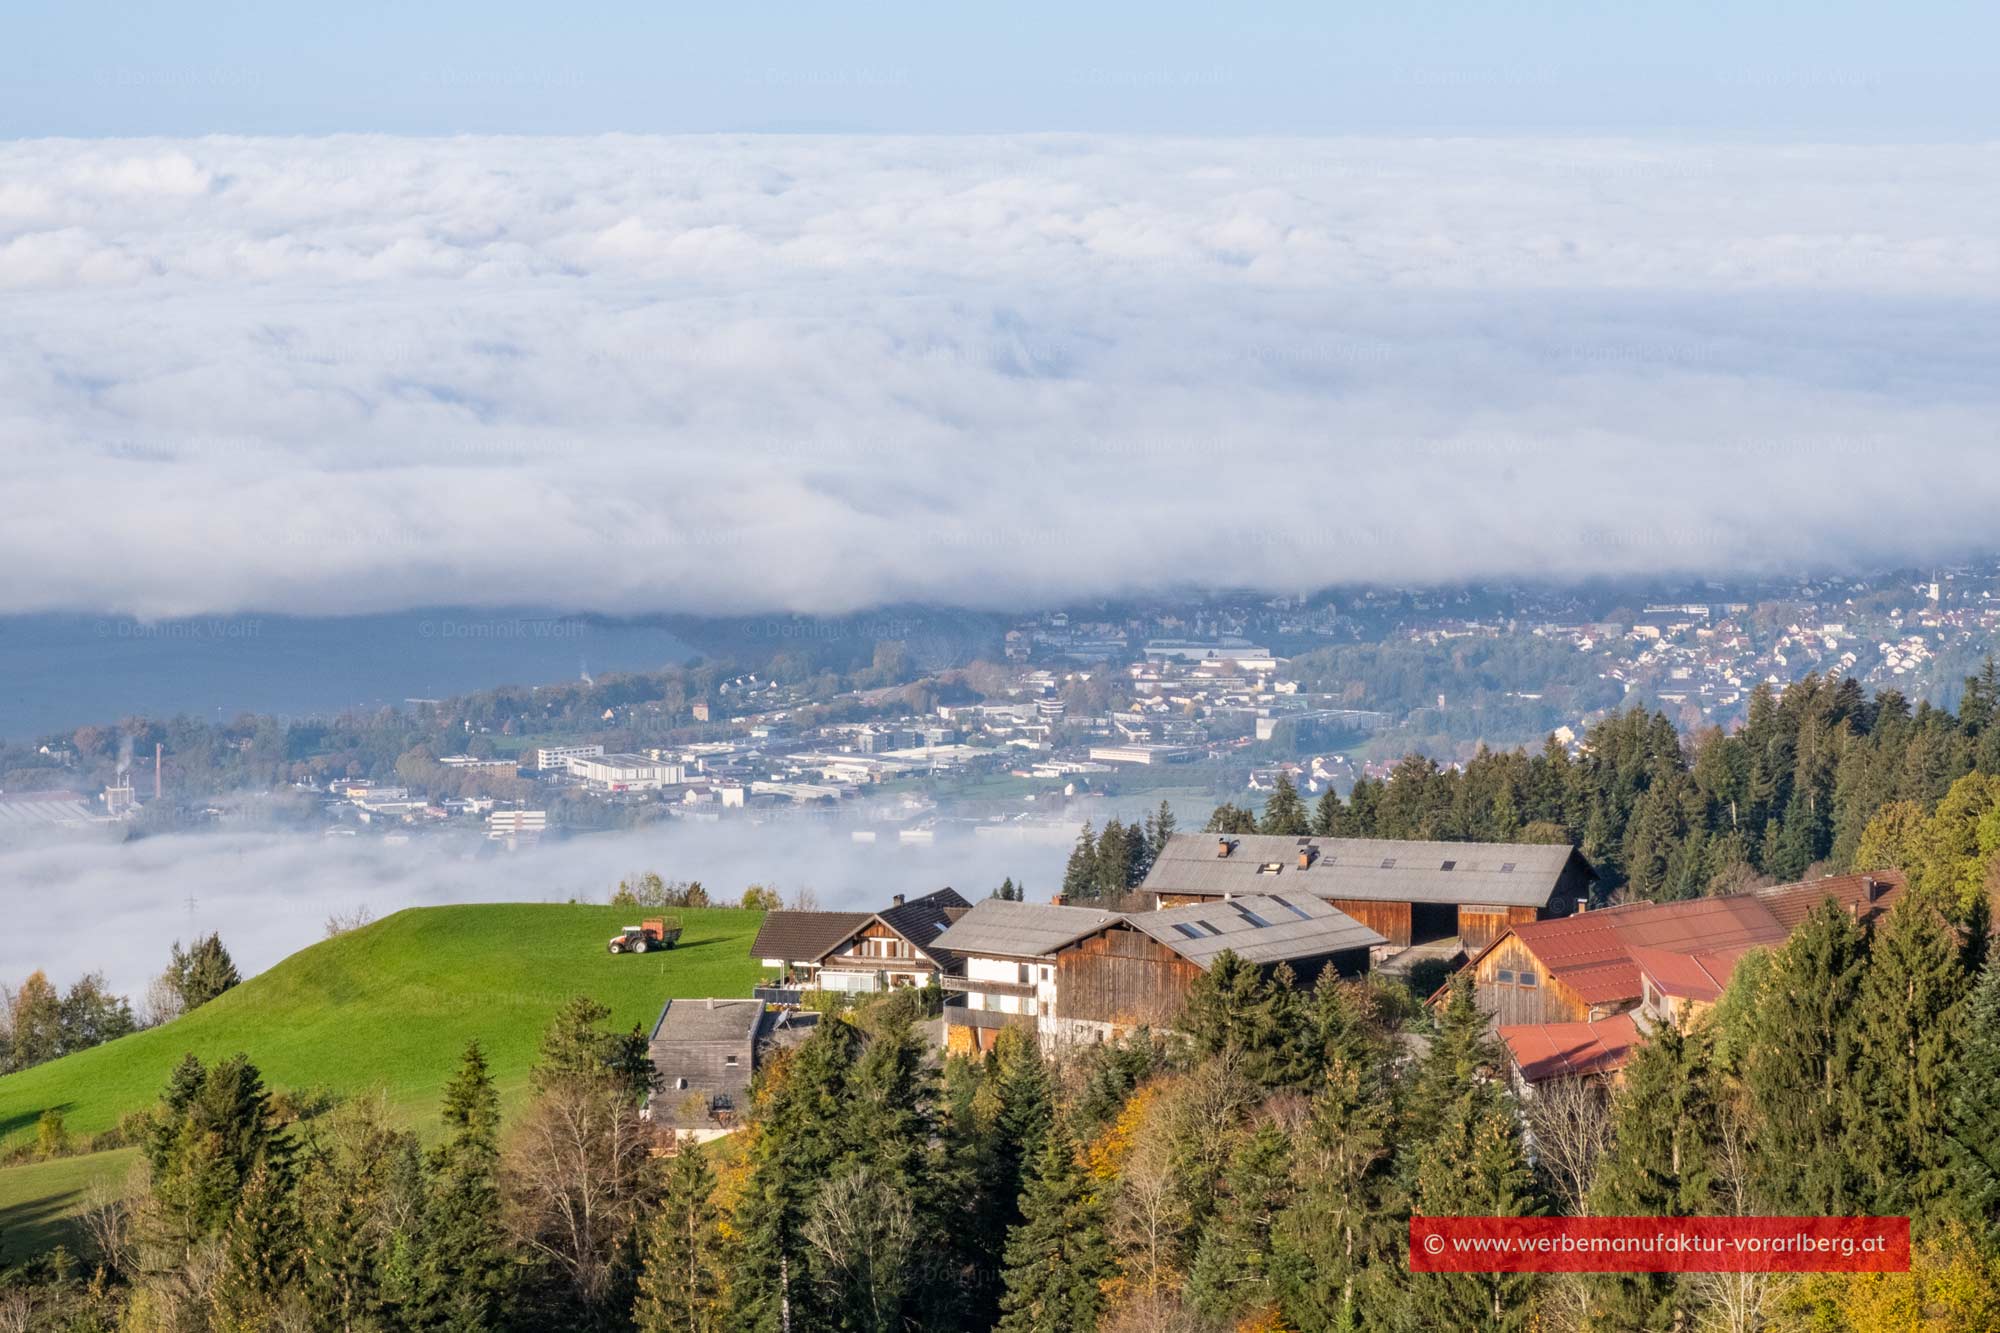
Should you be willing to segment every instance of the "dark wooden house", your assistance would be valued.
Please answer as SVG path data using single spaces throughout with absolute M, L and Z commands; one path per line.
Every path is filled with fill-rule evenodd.
M 1226 951 L 1259 966 L 1289 965 L 1300 985 L 1310 985 L 1327 969 L 1348 977 L 1367 971 L 1371 948 L 1383 943 L 1382 935 L 1311 895 L 1270 894 L 1129 914 L 1077 939 L 1055 952 L 1055 1011 L 1041 1024 L 1045 1040 L 1101 1040 L 1123 1036 L 1141 1025 L 1166 1030 L 1175 1027 L 1190 985 Z
M 1172 837 L 1139 889 L 1162 908 L 1256 894 L 1312 894 L 1383 936 L 1387 945 L 1402 948 L 1457 938 L 1468 952 L 1484 948 L 1512 925 L 1568 915 L 1587 900 L 1594 873 L 1581 855 L 1568 845 L 1431 842 L 1254 835 L 1189 834 Z

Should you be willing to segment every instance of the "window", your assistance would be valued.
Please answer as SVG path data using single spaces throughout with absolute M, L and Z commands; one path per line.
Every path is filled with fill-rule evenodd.
M 1270 900 L 1287 910 L 1300 920 L 1307 921 L 1312 919 L 1308 914 L 1289 900 L 1272 894 Z
M 1396 858 L 1392 857 L 1382 859 L 1380 863 L 1380 868 L 1393 868 L 1396 864 Z
M 1516 862 L 1506 862 L 1501 865 L 1498 873 L 1507 874 L 1514 872 Z
M 1268 928 L 1272 923 L 1250 910 L 1239 906 L 1237 910 L 1242 918 L 1259 928 Z
M 1523 970 L 1519 975 L 1519 984 L 1524 987 L 1533 988 L 1538 987 L 1538 979 L 1535 973 Z
M 726 1068 L 736 1068 L 739 1064 L 739 1057 L 735 1054 L 729 1054 L 725 1056 L 724 1063 Z
M 1276 875 L 1282 872 L 1282 863 L 1276 862 L 1261 863 L 1258 871 L 1259 875 Z
M 1504 985 L 1512 985 L 1515 981 L 1515 973 L 1510 969 L 1503 968 L 1498 970 L 1496 975 L 1498 983 Z
M 1222 932 L 1210 922 L 1206 920 L 1198 920 L 1194 923 L 1210 936 L 1219 936 Z
M 685 1076 L 676 1078 L 675 1085 L 675 1090 L 686 1090 L 688 1086 L 688 1080 Z
M 1025 963 L 1017 964 L 1017 984 L 1027 985 L 1031 980 L 1031 966 Z
M 1201 933 L 1185 923 L 1175 923 L 1174 928 L 1185 937 L 1191 940 L 1197 940 L 1202 938 Z
M 1448 872 L 1454 869 L 1456 864 L 1455 860 L 1446 860 L 1442 862 L 1440 869 L 1443 871 Z

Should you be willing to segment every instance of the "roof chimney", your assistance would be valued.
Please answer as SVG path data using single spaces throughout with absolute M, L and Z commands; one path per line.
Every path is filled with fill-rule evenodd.
M 898 893 L 892 896 L 892 905 L 899 907 L 905 904 L 905 895 Z
M 1052 896 L 1051 901 L 1051 905 L 1060 907 L 1065 905 L 1065 896 L 1059 892 Z
M 1877 900 L 1886 889 L 1886 885 L 1872 876 L 1864 876 L 1864 884 L 1867 900 L 1872 903 Z
M 1580 914 L 1587 912 L 1589 909 L 1589 901 L 1587 897 L 1578 897 L 1576 900 L 1576 911 Z
M 1225 837 L 1218 839 L 1217 848 L 1217 856 L 1224 859 L 1230 855 L 1233 845 L 1229 839 Z
M 1316 848 L 1309 846 L 1301 846 L 1298 852 L 1298 868 L 1302 870 L 1310 867 L 1316 857 Z

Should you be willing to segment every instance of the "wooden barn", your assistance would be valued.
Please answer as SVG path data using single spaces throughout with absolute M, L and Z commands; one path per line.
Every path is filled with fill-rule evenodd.
M 1482 949 L 1514 925 L 1564 916 L 1586 903 L 1594 873 L 1583 857 L 1568 845 L 1433 842 L 1254 835 L 1189 834 L 1172 837 L 1139 889 L 1161 908 L 1274 892 L 1311 894 L 1382 935 L 1388 945 L 1403 948 L 1457 939 L 1469 953 Z
M 1104 1040 L 1122 1036 L 1142 1025 L 1164 1030 L 1174 1028 L 1190 986 L 1224 951 L 1261 966 L 1290 965 L 1300 985 L 1310 985 L 1327 969 L 1348 977 L 1367 971 L 1371 949 L 1383 943 L 1382 935 L 1320 900 L 1304 894 L 1267 894 L 1131 914 L 1114 920 L 1055 951 L 1055 1011 L 1040 1025 L 1045 1040 Z

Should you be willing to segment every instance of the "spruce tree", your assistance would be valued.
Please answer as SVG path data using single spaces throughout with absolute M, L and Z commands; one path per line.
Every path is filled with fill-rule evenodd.
M 1467 1092 L 1445 1108 L 1438 1131 L 1418 1148 L 1411 1211 L 1422 1216 L 1526 1217 L 1539 1215 L 1546 1210 L 1521 1144 L 1519 1122 L 1509 1099 Z M 1505 1333 L 1531 1328 L 1539 1276 L 1532 1273 L 1410 1273 L 1400 1299 L 1393 1306 L 1393 1326 L 1414 1329 L 1479 1329 Z
M 1064 1123 L 1058 1120 L 1049 1133 L 1023 1199 L 1024 1222 L 1008 1238 L 1000 1333 L 1064 1333 L 1095 1328 L 1104 1307 L 1103 1285 L 1115 1271 L 1105 1228 L 1104 1205 L 1077 1162 L 1075 1146 Z
M 1968 1226 L 1991 1247 L 2000 1248 L 2000 949 L 1988 961 L 1965 1008 L 1964 1038 L 1948 1102 L 1945 1145 L 1958 1209 Z
M 1020 1199 L 1030 1167 L 1038 1160 L 1055 1116 L 1053 1083 L 1034 1034 L 1019 1028 L 1006 1028 L 997 1037 L 992 1058 L 994 1092 L 997 1104 L 991 1146 L 993 1161 L 992 1202 L 1003 1228 L 1012 1228 L 1020 1222 Z
M 715 1177 L 701 1149 L 691 1142 L 679 1146 L 667 1168 L 662 1200 L 648 1227 L 634 1320 L 639 1333 L 720 1333 L 725 1327 L 725 1277 L 720 1209 L 714 1204 Z
M 1853 1214 L 1864 1201 L 1867 1177 L 1856 1161 L 1866 1147 L 1860 1140 L 1865 1117 L 1857 1084 L 1861 1064 L 1855 1020 L 1868 956 L 1863 928 L 1829 898 L 1816 907 L 1775 954 L 1763 983 L 1744 1064 L 1744 1079 L 1756 1125 L 1754 1167 L 1762 1204 L 1777 1214 Z
M 259 1330 L 284 1324 L 283 1313 L 295 1310 L 302 1296 L 299 1291 L 305 1240 L 291 1192 L 289 1173 L 268 1160 L 259 1160 L 247 1178 L 233 1218 L 223 1236 L 222 1262 L 213 1297 L 217 1325 L 226 1330 Z
M 1289 774 L 1280 770 L 1275 779 L 1273 789 L 1265 803 L 1263 816 L 1258 831 L 1265 834 L 1289 836 L 1307 835 L 1310 831 L 1310 820 L 1305 806 Z
M 1240 1070 L 1247 1079 L 1265 1088 L 1302 1087 L 1318 1069 L 1303 996 L 1297 991 L 1288 965 L 1282 964 L 1269 972 L 1225 949 L 1189 987 L 1180 1022 L 1198 1057 L 1208 1057 L 1229 1049 L 1241 1057 Z
M 1065 902 L 1074 904 L 1094 902 L 1098 880 L 1098 860 L 1097 841 L 1092 824 L 1087 820 L 1081 830 L 1067 862 L 1062 883 L 1062 894 Z
M 1315 804 L 1310 824 L 1310 833 L 1316 836 L 1330 838 L 1345 836 L 1346 809 L 1336 789 L 1330 784 Z
M 446 1138 L 430 1155 L 426 1206 L 416 1276 L 412 1323 L 419 1327 L 459 1333 L 479 1333 L 496 1325 L 505 1302 L 509 1268 L 505 1234 L 500 1221 L 501 1198 L 498 1183 L 499 1099 L 479 1041 L 469 1043 L 441 1101 Z
M 1957 941 L 1948 927 L 1938 898 L 1913 890 L 1895 905 L 1870 949 L 1868 969 L 1856 1015 L 1861 1051 L 1860 1089 L 1868 1108 L 1862 1127 L 1873 1212 L 1936 1220 L 1947 1207 L 1951 1184 L 1946 1128 L 1952 1077 L 1958 1065 L 1963 1006 L 1971 985 Z
M 1713 1212 L 1715 1182 L 1712 1161 L 1720 1135 L 1719 1111 L 1712 1092 L 1706 1027 L 1691 1032 L 1672 1022 L 1657 1026 L 1627 1065 L 1624 1082 L 1612 1101 L 1612 1144 L 1599 1164 L 1590 1199 L 1591 1213 L 1601 1216 L 1698 1216 Z M 1595 1284 L 1599 1317 L 1610 1327 L 1637 1330 L 1666 1330 L 1684 1327 L 1692 1314 L 1693 1295 L 1674 1275 L 1634 1273 L 1611 1276 Z
M 1376 1069 L 1335 1055 L 1329 1062 L 1323 1087 L 1316 1095 L 1296 1148 L 1294 1199 L 1273 1225 L 1273 1282 L 1284 1316 L 1297 1328 L 1352 1330 L 1359 1327 L 1372 1278 L 1392 1259 L 1395 1237 L 1387 1203 L 1394 1111 L 1385 1085 Z
M 1287 1134 L 1267 1120 L 1237 1145 L 1224 1176 L 1217 1212 L 1201 1236 L 1189 1278 L 1188 1299 L 1198 1314 L 1226 1326 L 1248 1313 L 1273 1309 L 1276 1303 L 1272 1274 L 1274 1224 L 1290 1200 L 1292 1147 Z

